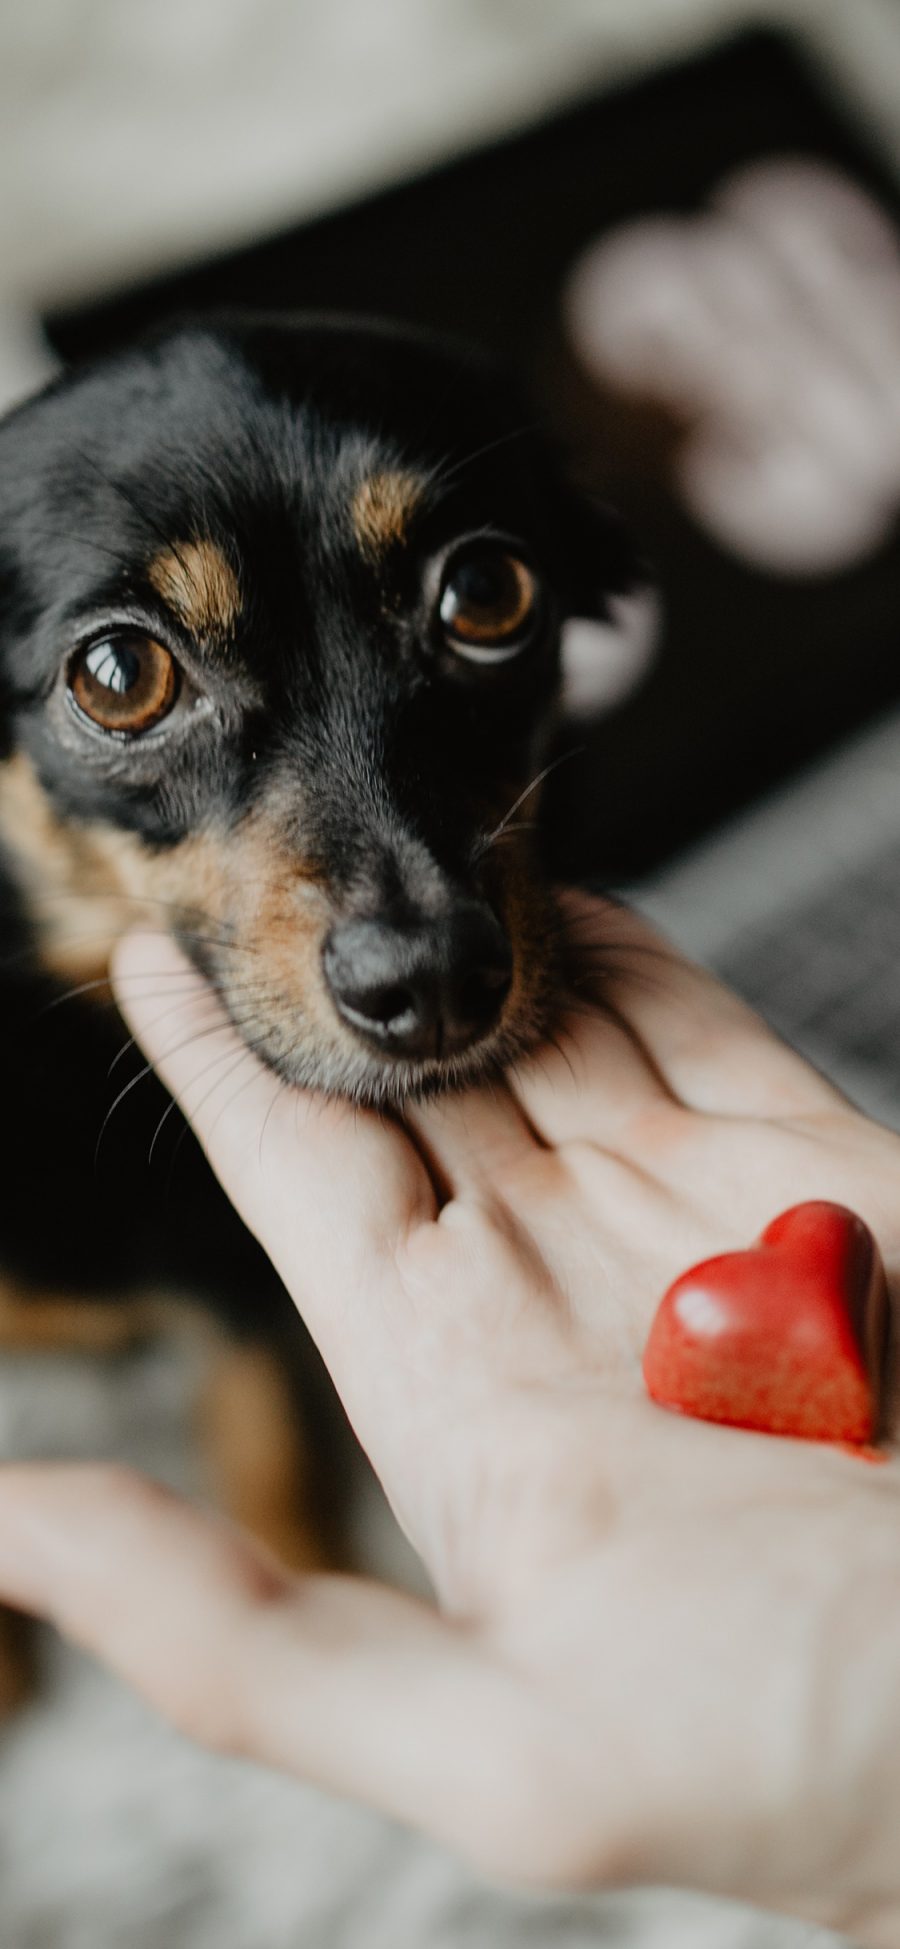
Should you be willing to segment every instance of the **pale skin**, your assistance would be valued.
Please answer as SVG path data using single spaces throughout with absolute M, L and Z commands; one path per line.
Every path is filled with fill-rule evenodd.
M 118 950 L 118 993 L 135 1032 L 192 1119 L 224 1187 L 273 1259 L 319 1344 L 357 1431 L 437 1591 L 432 1605 L 358 1579 L 288 1575 L 244 1536 L 127 1471 L 64 1466 L 10 1466 L 0 1479 L 0 1593 L 56 1624 L 123 1675 L 187 1734 L 363 1800 L 452 1846 L 488 1874 L 523 1885 L 593 1888 L 645 1881 L 682 1883 L 823 1922 L 876 1949 L 900 1940 L 900 1468 L 892 1449 L 881 1467 L 834 1449 L 686 1421 L 650 1403 L 639 1363 L 654 1307 L 674 1275 L 701 1257 L 749 1244 L 776 1212 L 808 1197 L 849 1204 L 874 1230 L 893 1281 L 900 1267 L 900 1140 L 862 1117 L 728 993 L 621 913 L 575 901 L 574 924 L 613 949 L 615 1015 L 590 1008 L 572 1018 L 561 1050 L 543 1050 L 503 1083 L 415 1110 L 407 1129 L 281 1088 L 240 1047 L 209 992 L 164 938 L 132 937 Z

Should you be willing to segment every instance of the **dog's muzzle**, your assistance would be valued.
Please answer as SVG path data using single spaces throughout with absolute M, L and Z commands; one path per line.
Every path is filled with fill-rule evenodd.
M 398 921 L 381 916 L 349 919 L 334 926 L 323 947 L 323 966 L 326 983 L 339 1017 L 370 1047 L 389 1057 L 407 1060 L 437 1060 L 460 1053 L 482 1040 L 498 1021 L 512 981 L 513 959 L 509 941 L 489 907 L 475 901 L 457 902 L 438 917 L 417 915 Z

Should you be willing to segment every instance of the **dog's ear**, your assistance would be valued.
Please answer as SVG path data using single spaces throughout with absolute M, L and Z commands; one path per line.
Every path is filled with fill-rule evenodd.
M 611 508 L 584 493 L 567 488 L 563 491 L 564 548 L 568 567 L 562 645 L 562 711 L 566 717 L 588 718 L 600 715 L 622 701 L 638 686 L 652 663 L 660 632 L 660 607 L 649 565 L 642 557 L 621 517 Z

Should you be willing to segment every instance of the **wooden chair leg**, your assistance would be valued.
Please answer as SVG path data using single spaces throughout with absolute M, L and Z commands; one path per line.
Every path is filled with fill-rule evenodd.
M 0 1721 L 8 1717 L 26 1703 L 35 1689 L 37 1676 L 37 1627 L 32 1619 L 0 1605 Z
M 94 1301 L 62 1294 L 34 1294 L 0 1282 L 0 1352 L 43 1353 L 65 1352 L 114 1353 L 137 1343 L 151 1328 L 150 1310 L 137 1300 Z
M 276 1348 L 264 1344 L 231 1341 L 214 1357 L 200 1403 L 200 1438 L 210 1468 L 212 1494 L 229 1516 L 261 1540 L 285 1566 L 303 1572 L 337 1567 L 339 1553 L 320 1512 L 316 1490 L 317 1458 L 294 1391 Z

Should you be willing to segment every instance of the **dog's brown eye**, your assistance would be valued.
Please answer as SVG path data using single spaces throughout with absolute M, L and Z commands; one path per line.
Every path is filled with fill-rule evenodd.
M 514 555 L 496 546 L 487 545 L 472 548 L 454 559 L 445 573 L 439 603 L 439 614 L 445 636 L 454 650 L 473 661 L 500 662 L 517 654 L 531 638 L 539 616 L 539 585 L 531 570 Z
M 80 710 L 105 730 L 135 735 L 145 732 L 169 713 L 176 699 L 178 687 L 177 663 L 167 649 L 152 639 L 134 631 L 96 641 L 78 655 L 69 672 L 69 688 Z

